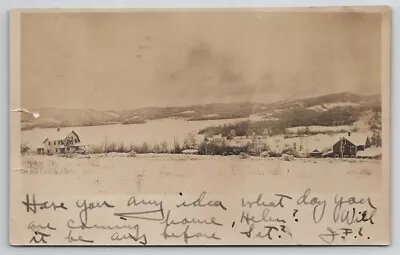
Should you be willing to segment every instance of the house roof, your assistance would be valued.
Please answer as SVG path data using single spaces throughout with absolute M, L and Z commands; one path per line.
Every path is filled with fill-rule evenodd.
M 67 135 L 71 133 L 71 132 L 76 134 L 78 136 L 76 132 L 72 130 L 72 131 L 67 132 L 63 131 L 52 130 L 46 134 L 46 138 L 43 140 L 43 144 L 46 140 L 54 141 L 59 140 L 64 140 L 67 136 Z
M 360 145 L 365 145 L 366 141 L 367 141 L 368 135 L 356 133 L 352 133 L 351 132 L 350 137 L 347 132 L 346 134 L 341 134 L 338 140 L 340 140 L 340 138 L 344 138 L 351 142 L 352 143 L 357 146 Z
M 311 153 L 323 153 L 318 150 L 319 149 L 314 149 Z
M 47 140 L 53 141 L 58 140 L 64 140 L 66 137 L 68 135 L 63 132 L 57 131 L 56 133 L 54 132 L 49 132 L 46 137 L 43 141 L 44 143 Z
M 364 157 L 373 157 L 378 156 L 382 154 L 382 152 L 381 148 L 377 147 L 373 148 L 369 148 L 363 151 L 361 151 L 357 152 L 357 156 Z
M 325 156 L 329 155 L 333 153 L 333 150 L 330 150 L 326 152 L 321 155 Z

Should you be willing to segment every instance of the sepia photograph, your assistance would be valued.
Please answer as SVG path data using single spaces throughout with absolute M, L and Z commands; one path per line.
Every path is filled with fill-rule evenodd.
M 335 8 L 124 10 L 16 10 L 11 13 L 11 133 L 10 206 L 10 243 L 17 245 L 382 245 L 389 244 L 389 173 L 390 55 L 390 9 L 385 7 Z

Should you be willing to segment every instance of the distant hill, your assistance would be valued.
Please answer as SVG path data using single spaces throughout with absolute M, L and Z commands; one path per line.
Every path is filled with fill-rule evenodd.
M 21 123 L 22 129 L 59 127 L 80 126 L 91 126 L 113 124 L 138 124 L 147 123 L 145 121 L 166 118 L 180 118 L 191 121 L 218 119 L 245 118 L 256 116 L 263 121 L 284 120 L 286 126 L 321 125 L 341 125 L 353 122 L 365 112 L 371 110 L 380 111 L 381 103 L 380 95 L 369 95 L 367 96 L 344 92 L 342 93 L 332 94 L 316 97 L 293 100 L 282 101 L 271 103 L 257 103 L 251 102 L 196 105 L 183 107 L 150 107 L 130 110 L 110 111 L 100 111 L 88 109 L 69 109 L 47 108 L 35 109 L 40 115 L 39 119 L 34 119 L 31 115 L 25 114 L 21 114 Z

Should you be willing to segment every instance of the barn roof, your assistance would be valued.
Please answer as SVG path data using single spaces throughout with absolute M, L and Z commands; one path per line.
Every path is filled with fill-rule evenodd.
M 76 135 L 78 134 L 74 131 L 73 130 L 68 132 L 53 130 L 52 130 L 46 134 L 46 138 L 43 140 L 43 144 L 46 140 L 54 141 L 59 140 L 64 140 L 67 136 L 68 134 L 72 132 L 76 134 Z
M 357 146 L 361 145 L 365 145 L 366 141 L 367 141 L 368 135 L 364 134 L 355 133 L 351 133 L 349 137 L 348 133 L 346 134 L 341 134 L 338 140 L 340 140 L 340 138 L 344 138 L 351 142 L 352 143 Z
M 369 148 L 363 151 L 361 151 L 357 152 L 357 156 L 364 157 L 373 157 L 378 156 L 382 154 L 382 152 L 381 148 L 377 147 L 378 148 Z

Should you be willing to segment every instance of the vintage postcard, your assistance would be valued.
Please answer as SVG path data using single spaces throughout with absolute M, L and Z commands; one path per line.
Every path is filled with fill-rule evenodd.
M 181 9 L 94 9 L 33 9 L 11 10 L 10 15 L 10 209 L 9 237 L 11 245 L 111 245 L 115 246 L 200 245 L 390 245 L 390 7 L 330 7 L 323 8 Z

